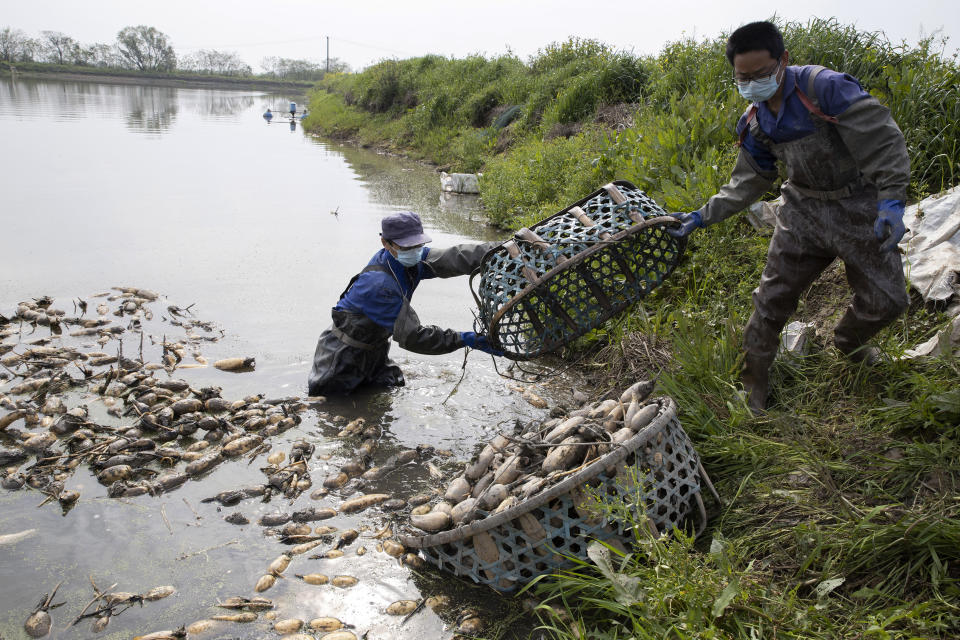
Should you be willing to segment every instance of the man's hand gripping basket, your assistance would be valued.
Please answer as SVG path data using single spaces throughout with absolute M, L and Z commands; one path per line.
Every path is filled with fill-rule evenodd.
M 685 240 L 672 237 L 664 229 L 675 220 L 647 196 L 628 181 L 615 181 L 529 229 L 520 229 L 513 239 L 488 252 L 470 282 L 479 273 L 481 277 L 475 293 L 484 330 L 493 346 L 502 350 L 511 359 L 522 360 L 536 357 L 554 350 L 595 328 L 644 297 L 675 268 L 685 247 Z
M 590 507 L 584 486 L 590 486 L 593 493 L 622 497 L 627 504 L 645 505 L 648 525 L 655 534 L 667 533 L 695 514 L 698 518 L 697 534 L 705 527 L 706 515 L 701 495 L 701 482 L 712 488 L 692 444 L 677 419 L 675 403 L 667 396 L 650 401 L 660 405 L 656 417 L 632 437 L 560 481 L 504 511 L 495 513 L 477 510 L 478 519 L 453 529 L 429 535 L 400 535 L 401 542 L 409 548 L 418 549 L 427 560 L 441 568 L 504 592 L 513 591 L 537 576 L 574 565 L 569 556 L 585 559 L 590 539 L 604 540 L 613 545 L 631 544 L 633 537 L 625 522 L 608 519 Z

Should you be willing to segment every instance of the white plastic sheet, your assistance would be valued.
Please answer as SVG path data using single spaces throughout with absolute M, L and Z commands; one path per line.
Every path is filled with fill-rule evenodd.
M 456 193 L 475 194 L 479 193 L 479 185 L 478 181 L 481 174 L 456 173 L 450 174 L 441 171 L 441 187 L 442 191 Z
M 911 285 L 926 301 L 948 305 L 960 299 L 960 187 L 955 187 L 942 194 L 928 198 L 907 208 L 904 217 L 904 223 L 909 230 L 899 245 L 903 252 L 904 269 Z

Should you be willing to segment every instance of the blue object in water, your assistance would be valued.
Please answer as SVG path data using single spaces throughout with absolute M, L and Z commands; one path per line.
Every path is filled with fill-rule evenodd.
M 273 115 L 269 107 L 263 115 L 263 118 L 269 121 L 273 118 Z
M 291 114 L 295 114 L 296 110 L 297 110 L 297 106 L 295 102 L 291 101 L 290 103 L 290 107 L 289 109 Z

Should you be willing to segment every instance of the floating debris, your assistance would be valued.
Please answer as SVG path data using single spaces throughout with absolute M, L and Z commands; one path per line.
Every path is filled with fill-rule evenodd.
M 213 366 L 218 369 L 225 371 L 237 372 L 252 371 L 255 367 L 255 358 L 251 357 L 242 358 L 236 357 L 238 358 L 229 358 L 216 361 Z
M 50 609 L 61 605 L 64 603 L 51 604 L 62 582 L 57 584 L 53 591 L 48 595 L 45 594 L 24 624 L 24 628 L 29 636 L 36 638 L 44 637 L 49 633 L 52 625 L 52 619 L 49 613 Z
M 38 531 L 35 529 L 28 529 L 17 533 L 0 535 L 0 546 L 9 545 L 14 544 L 22 540 L 32 537 Z

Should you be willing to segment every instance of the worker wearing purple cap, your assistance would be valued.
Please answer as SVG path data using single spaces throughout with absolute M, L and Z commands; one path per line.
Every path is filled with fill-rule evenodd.
M 485 337 L 469 331 L 464 332 L 423 325 L 410 305 L 410 299 L 421 280 L 439 277 L 444 278 L 470 274 L 479 265 L 483 255 L 497 243 L 455 245 L 446 249 L 431 249 L 425 246 L 432 239 L 424 232 L 420 217 L 414 212 L 402 212 L 382 218 L 381 248 L 364 269 L 350 281 L 332 311 L 333 324 L 319 338 L 308 382 L 310 395 L 344 395 L 363 385 L 386 386 L 403 386 L 404 378 L 401 369 L 388 358 L 390 336 L 404 349 L 423 354 L 441 354 L 468 347 L 498 356 L 503 354 L 492 348 Z

